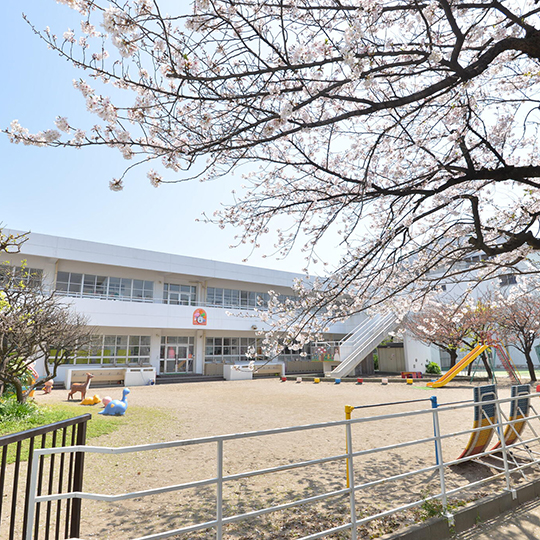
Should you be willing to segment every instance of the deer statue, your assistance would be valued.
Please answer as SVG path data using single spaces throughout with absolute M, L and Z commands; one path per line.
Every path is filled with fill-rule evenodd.
M 70 391 L 68 395 L 68 400 L 73 399 L 73 395 L 77 392 L 81 392 L 81 400 L 84 400 L 87 391 L 90 385 L 90 381 L 95 376 L 90 373 L 86 373 L 86 383 L 75 383 L 71 384 Z

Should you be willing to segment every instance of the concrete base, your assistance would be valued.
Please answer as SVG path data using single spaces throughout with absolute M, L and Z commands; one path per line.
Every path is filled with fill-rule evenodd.
M 225 365 L 223 367 L 223 376 L 227 381 L 236 380 L 251 380 L 253 377 L 253 371 L 247 369 L 247 366 Z
M 516 508 L 521 504 L 528 502 L 540 496 L 540 479 L 516 488 L 514 493 L 506 492 L 481 499 L 460 510 L 453 515 L 454 524 L 451 528 L 446 519 L 441 517 L 428 520 L 423 523 L 411 526 L 403 531 L 382 536 L 379 540 L 444 540 L 449 539 L 456 533 L 460 533 L 471 528 L 480 521 L 486 521 L 496 517 L 503 513 Z

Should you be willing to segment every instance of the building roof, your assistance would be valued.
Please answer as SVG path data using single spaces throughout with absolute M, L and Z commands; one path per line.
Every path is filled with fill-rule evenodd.
M 27 240 L 22 246 L 21 251 L 23 255 L 39 256 L 62 260 L 70 260 L 98 264 L 102 264 L 175 274 L 182 274 L 206 278 L 215 278 L 277 286 L 291 287 L 294 279 L 304 277 L 300 274 L 257 267 L 173 254 L 120 246 L 97 242 L 81 240 L 36 233 L 31 232 Z M 2 232 L 9 234 L 21 234 L 24 232 L 6 229 Z

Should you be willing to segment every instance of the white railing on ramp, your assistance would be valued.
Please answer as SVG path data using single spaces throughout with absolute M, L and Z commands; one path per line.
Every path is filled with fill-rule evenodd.
M 397 317 L 392 312 L 383 316 L 377 315 L 362 322 L 350 336 L 340 344 L 340 354 L 343 359 L 339 365 L 329 374 L 331 377 L 340 378 L 349 375 L 366 356 L 397 327 L 398 323 Z

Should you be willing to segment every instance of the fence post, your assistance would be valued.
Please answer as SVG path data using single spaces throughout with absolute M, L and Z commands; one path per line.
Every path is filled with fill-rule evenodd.
M 217 489 L 216 498 L 216 519 L 217 523 L 216 528 L 216 540 L 222 540 L 223 529 L 223 525 L 222 521 L 223 517 L 223 440 L 219 439 L 217 442 L 217 478 L 216 491 Z
M 39 455 L 34 454 L 31 464 L 30 481 L 27 511 L 25 519 L 26 531 L 25 540 L 32 540 L 34 526 L 35 512 L 35 499 L 37 492 L 37 483 L 39 460 Z
M 356 510 L 355 501 L 354 469 L 353 465 L 352 436 L 351 422 L 348 422 L 346 426 L 347 450 L 348 457 L 347 460 L 347 485 L 350 491 L 350 505 L 351 527 L 351 540 L 357 540 Z
M 72 504 L 71 512 L 70 535 L 71 538 L 78 538 L 80 535 L 80 528 L 81 516 L 82 500 L 79 498 L 74 498 Z M 73 485 L 73 491 L 78 492 L 82 491 L 83 487 L 84 457 L 84 452 L 77 452 L 75 455 Z M 76 446 L 84 446 L 86 442 L 87 421 L 84 422 L 78 425 L 76 441 Z
M 507 450 L 503 427 L 502 422 L 502 417 L 499 400 L 497 399 L 496 403 L 497 419 L 497 429 L 501 446 L 502 451 L 507 491 L 513 492 L 512 491 L 510 480 Z
M 442 448 L 439 420 L 438 410 L 436 407 L 432 409 L 433 417 L 434 434 L 436 439 L 435 441 L 437 461 L 439 471 L 441 490 L 441 500 L 443 508 L 443 512 L 451 525 L 453 522 L 453 516 L 448 511 L 446 488 L 445 484 L 444 463 Z M 436 398 L 435 403 L 436 405 Z
M 432 407 L 432 409 L 437 409 L 438 407 L 437 397 L 436 396 L 432 396 L 428 399 L 430 399 Z M 435 448 L 436 464 L 439 465 L 439 454 L 438 449 L 437 442 L 435 442 Z M 435 417 L 433 421 L 434 431 L 434 436 L 437 437 L 437 433 L 435 425 Z

